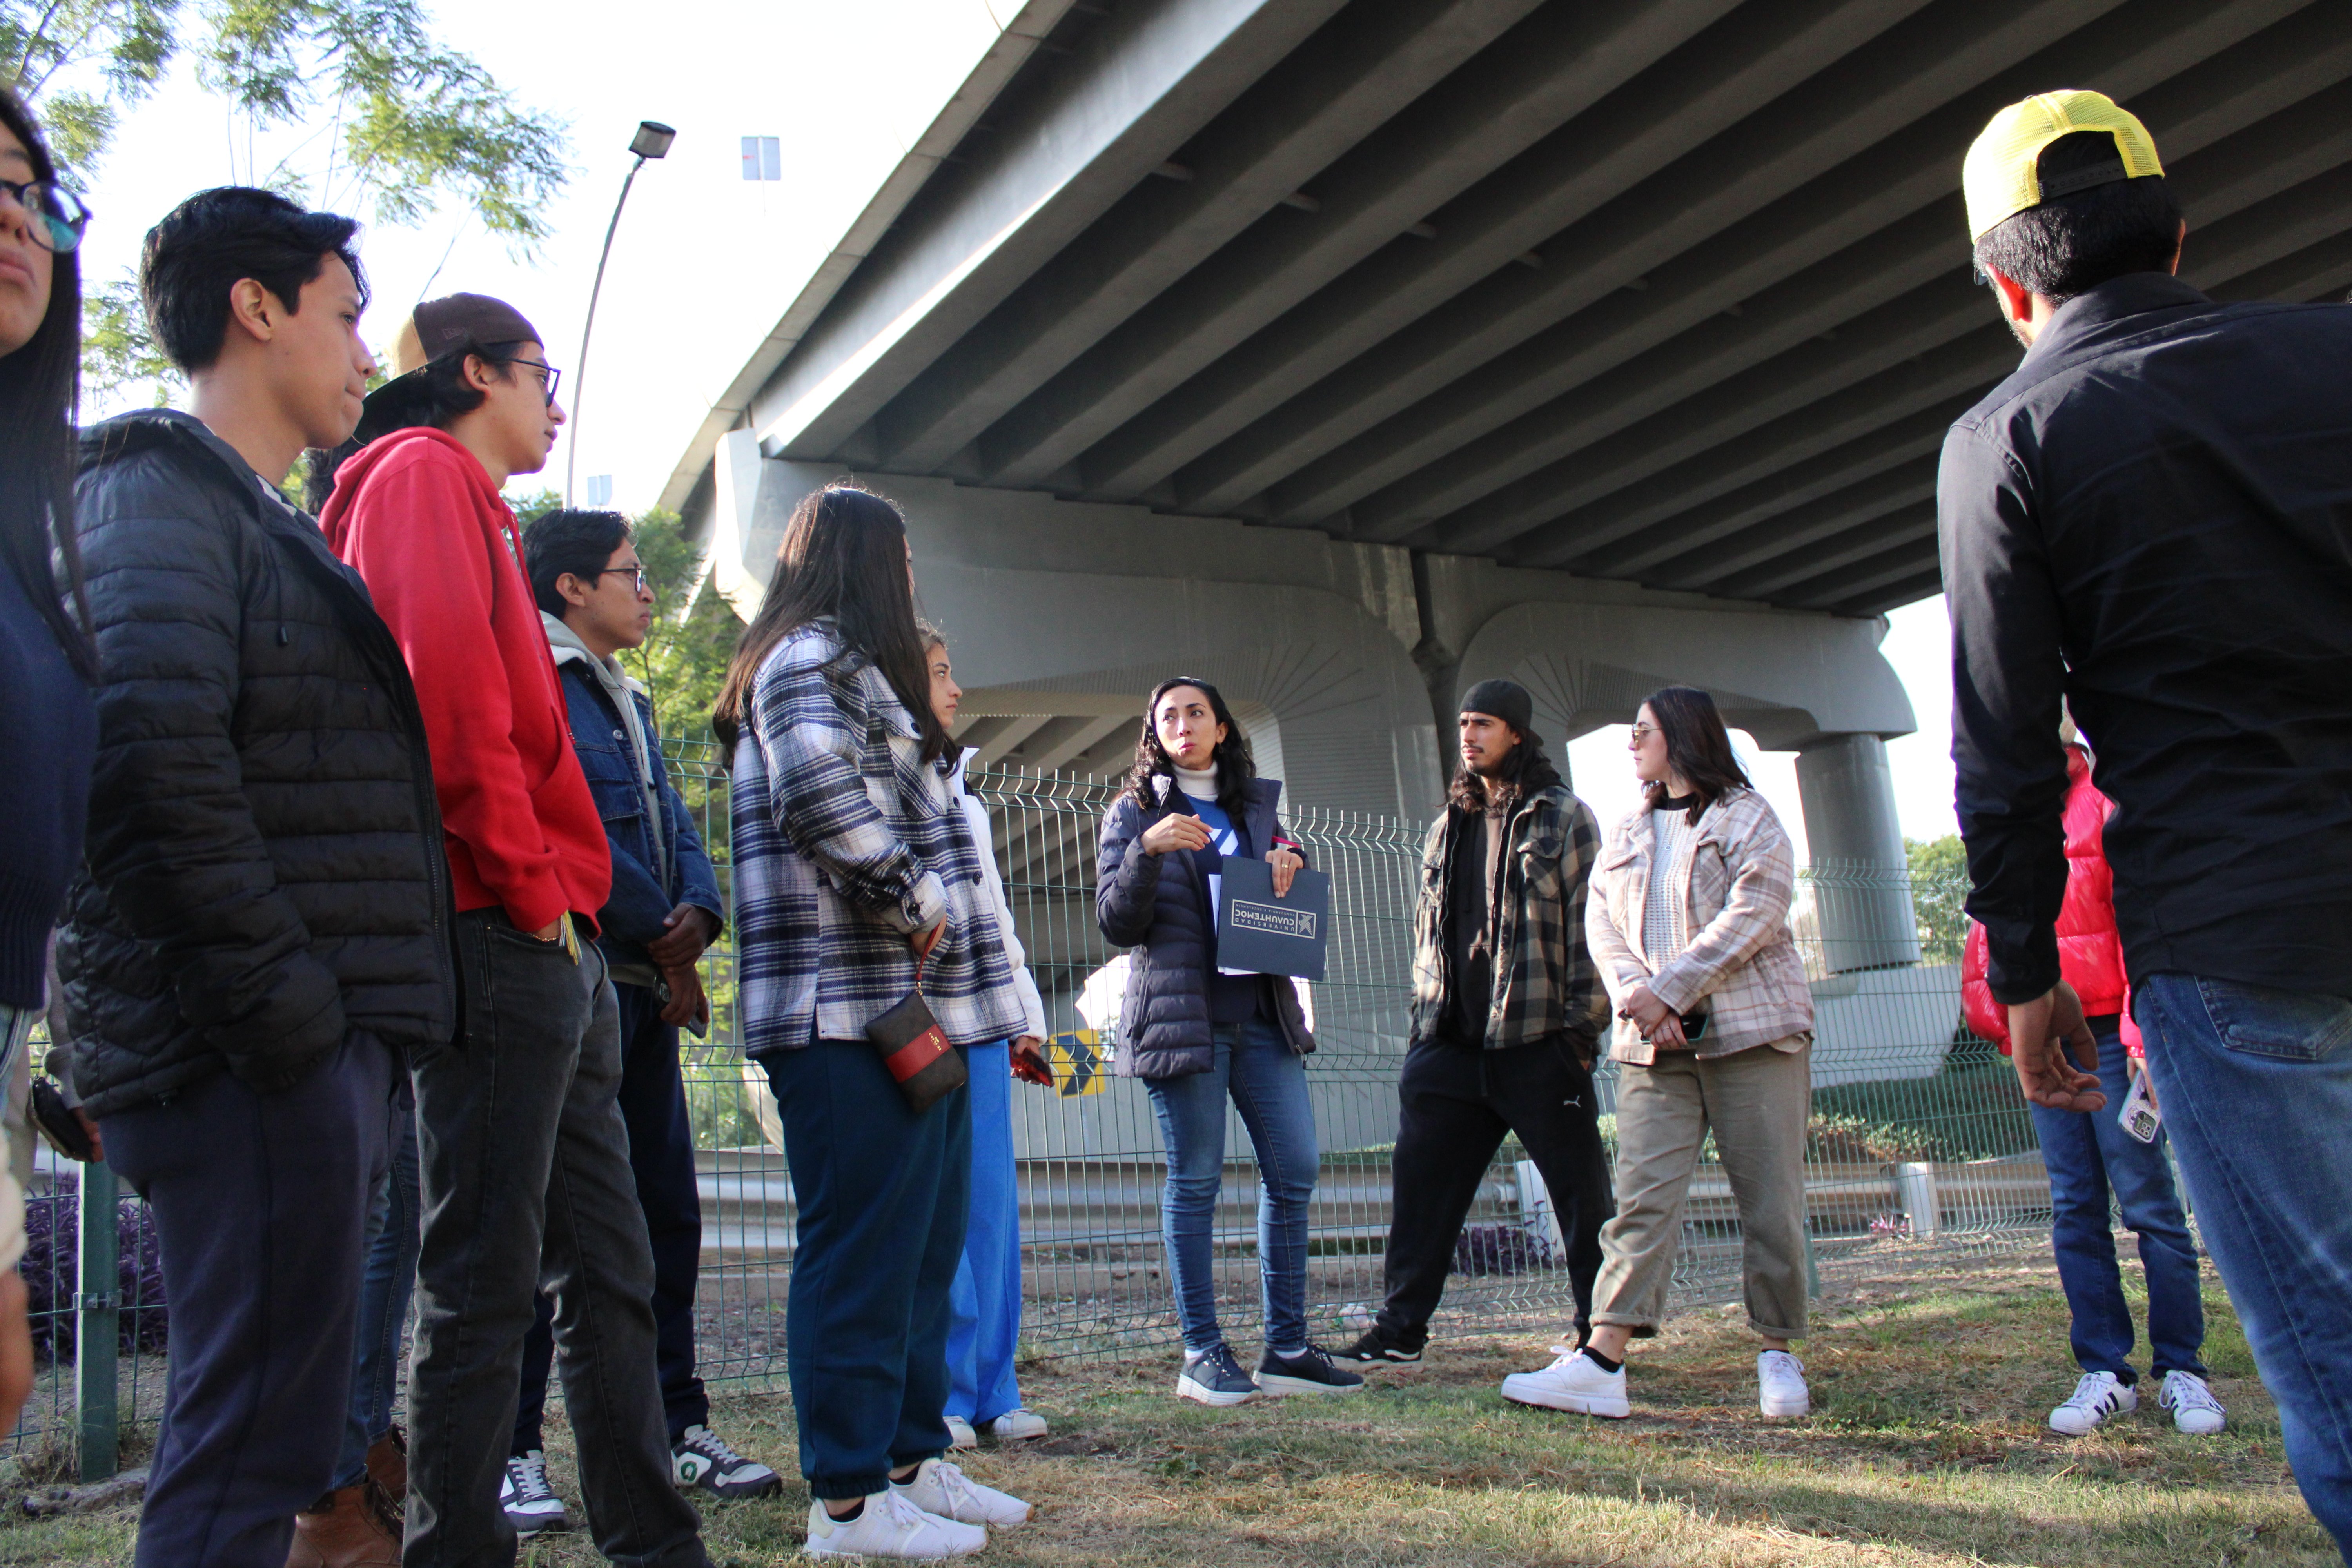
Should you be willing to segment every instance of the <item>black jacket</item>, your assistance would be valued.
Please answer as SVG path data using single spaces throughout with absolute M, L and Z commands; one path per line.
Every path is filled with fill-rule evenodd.
M 1099 847 L 1097 901 L 1098 925 L 1108 942 L 1133 949 L 1120 1017 L 1119 1076 L 1154 1079 L 1206 1071 L 1213 1059 L 1209 987 L 1209 949 L 1213 928 L 1206 882 L 1193 854 L 1173 853 L 1153 857 L 1137 847 L 1144 832 L 1169 814 L 1194 815 L 1185 795 L 1164 775 L 1155 780 L 1162 805 L 1148 813 L 1125 795 L 1106 813 Z M 1297 847 L 1280 832 L 1276 810 L 1281 783 L 1261 779 L 1253 782 L 1245 826 L 1252 845 Z M 1269 977 L 1267 983 L 1285 1037 L 1295 1052 L 1304 1056 L 1316 1048 L 1294 985 L 1286 977 Z
M 2352 308 L 2216 302 L 2169 276 L 2143 272 L 2110 281 L 2059 309 L 2017 371 L 1951 428 L 1944 447 L 1938 497 L 1943 575 L 1954 635 L 1956 796 L 1974 887 L 1968 909 L 1987 929 L 1991 990 L 2004 1003 L 2039 996 L 2061 977 L 2053 926 L 2067 882 L 2060 816 L 2069 779 L 2058 730 L 2062 689 L 2095 757 L 2095 784 L 2116 804 L 2104 836 L 2127 965 L 2135 975 L 2170 971 L 2293 991 L 2343 993 L 2352 977 Z
M 355 573 L 333 558 L 314 521 L 281 501 L 227 446 L 187 415 L 153 410 L 124 416 L 86 432 L 77 493 L 80 540 L 102 669 L 85 868 L 69 895 L 58 960 L 73 1039 L 73 1079 L 88 1110 L 100 1116 L 164 1097 L 225 1068 L 264 1092 L 292 1084 L 353 1029 L 399 1047 L 448 1038 L 456 1014 L 448 880 L 421 714 L 400 651 Z

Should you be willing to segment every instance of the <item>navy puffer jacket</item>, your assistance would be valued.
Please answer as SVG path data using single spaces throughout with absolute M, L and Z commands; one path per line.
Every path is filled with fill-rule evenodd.
M 1110 943 L 1133 949 L 1122 1010 L 1117 1070 L 1120 1076 L 1159 1079 L 1207 1071 L 1213 1058 L 1209 993 L 1209 944 L 1213 921 L 1206 883 L 1192 853 L 1152 856 L 1139 849 L 1139 839 L 1169 814 L 1197 815 L 1171 777 L 1153 779 L 1160 805 L 1148 812 L 1131 796 L 1122 796 L 1106 816 L 1099 847 L 1097 900 L 1098 926 Z M 1252 782 L 1245 822 L 1250 844 L 1298 848 L 1281 830 L 1276 814 L 1281 783 L 1262 779 Z M 1294 1051 L 1304 1056 L 1316 1048 L 1293 983 L 1286 977 L 1268 977 L 1278 1021 Z

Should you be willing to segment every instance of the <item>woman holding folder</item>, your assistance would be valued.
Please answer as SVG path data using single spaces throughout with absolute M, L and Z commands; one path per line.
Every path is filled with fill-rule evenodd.
M 1169 1170 L 1162 1209 L 1165 1245 L 1186 1348 L 1177 1394 L 1213 1406 L 1234 1405 L 1265 1394 L 1350 1393 L 1362 1383 L 1307 1340 L 1305 1314 L 1307 1212 L 1320 1161 L 1303 1058 L 1315 1048 L 1294 984 L 1285 976 L 1222 973 L 1217 964 L 1215 879 L 1224 858 L 1265 858 L 1279 897 L 1305 862 L 1277 820 L 1280 782 L 1257 778 L 1245 738 L 1213 685 L 1193 677 L 1174 677 L 1152 691 L 1130 776 L 1104 822 L 1098 860 L 1097 921 L 1108 941 L 1134 949 L 1121 1015 L 1118 1073 L 1145 1079 L 1162 1133 Z M 1261 1173 L 1259 1257 L 1265 1303 L 1265 1351 L 1255 1378 L 1242 1369 L 1218 1326 L 1212 1254 L 1213 1215 L 1221 1186 L 1228 1097 L 1249 1131 Z

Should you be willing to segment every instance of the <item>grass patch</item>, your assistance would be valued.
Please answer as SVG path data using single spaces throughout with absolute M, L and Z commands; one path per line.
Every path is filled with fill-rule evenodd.
M 2218 1283 L 2208 1281 L 2209 1358 L 2232 1424 L 2219 1438 L 2180 1437 L 2152 1405 L 2082 1440 L 2055 1437 L 2041 1423 L 2073 1384 L 2063 1304 L 2050 1266 L 2004 1259 L 1825 1299 L 1806 1352 L 1819 1413 L 1804 1421 L 1763 1422 L 1753 1410 L 1753 1344 L 1734 1311 L 1688 1313 L 1635 1352 L 1633 1420 L 1612 1424 L 1509 1406 L 1495 1391 L 1501 1376 L 1543 1360 L 1544 1335 L 1440 1337 L 1423 1366 L 1377 1372 L 1367 1393 L 1343 1399 L 1272 1401 L 1217 1413 L 1172 1399 L 1173 1355 L 1155 1353 L 1119 1366 L 1038 1364 L 1024 1374 L 1026 1402 L 1055 1420 L 1054 1436 L 1024 1449 L 985 1449 L 965 1461 L 971 1473 L 1039 1505 L 1030 1527 L 998 1533 L 983 1561 L 1006 1564 L 1223 1568 L 1331 1563 L 1358 1568 L 1613 1564 L 1741 1568 L 1969 1564 L 2312 1565 L 2340 1562 L 2293 1489 L 2281 1454 L 2276 1420 Z M 714 1561 L 765 1568 L 794 1561 L 808 1499 L 795 1480 L 781 1500 L 705 1510 Z M 0 1528 L 0 1563 L 112 1564 L 129 1562 L 128 1512 Z M 716 1422 L 741 1447 L 795 1475 L 790 1399 L 769 1394 L 721 1396 Z M 527 1546 L 522 1561 L 538 1568 L 585 1568 L 600 1560 L 577 1534 Z M 567 1435 L 551 1429 L 554 1479 L 577 1499 Z M 2126 1282 L 2142 1310 L 2137 1269 L 2126 1265 Z

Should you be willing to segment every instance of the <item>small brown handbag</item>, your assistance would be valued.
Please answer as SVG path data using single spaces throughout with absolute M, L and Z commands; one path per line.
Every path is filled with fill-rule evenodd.
M 916 1114 L 921 1114 L 940 1099 L 970 1081 L 963 1058 L 948 1040 L 922 996 L 920 987 L 923 960 L 917 958 L 915 985 L 907 997 L 866 1025 L 866 1033 Z

